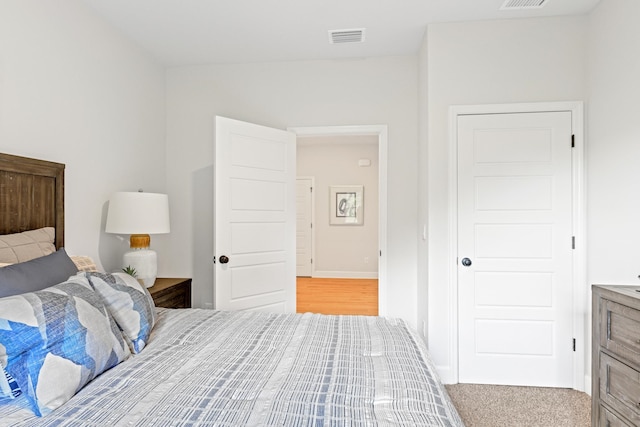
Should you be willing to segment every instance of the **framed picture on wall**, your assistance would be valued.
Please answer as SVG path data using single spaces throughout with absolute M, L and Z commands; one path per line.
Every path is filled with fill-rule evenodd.
M 330 225 L 363 225 L 363 220 L 364 207 L 363 200 L 363 185 L 335 185 L 330 187 Z

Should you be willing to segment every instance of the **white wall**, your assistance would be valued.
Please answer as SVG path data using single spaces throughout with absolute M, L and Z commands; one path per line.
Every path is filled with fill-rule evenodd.
M 313 277 L 358 278 L 378 278 L 378 169 L 378 136 L 354 136 L 298 137 L 297 152 L 297 176 L 314 177 L 314 191 L 313 191 L 315 218 L 313 229 L 314 240 Z M 354 226 L 330 225 L 329 221 L 330 209 L 330 189 L 331 185 L 363 185 L 363 224 Z M 360 159 L 370 160 L 370 167 L 361 167 L 358 163 Z
M 121 263 L 120 253 L 128 247 L 112 235 L 104 235 L 104 207 L 111 193 L 115 191 L 144 189 L 148 191 L 164 191 L 165 174 L 164 131 L 164 70 L 94 15 L 80 0 L 47 1 L 21 0 L 0 2 L 0 152 L 65 163 L 66 235 L 65 245 L 69 253 L 89 255 L 109 269 L 119 268 Z M 161 247 L 163 238 L 154 239 Z
M 588 30 L 588 148 L 587 156 L 588 174 L 588 284 L 625 284 L 640 285 L 638 278 L 640 271 L 640 192 L 637 187 L 640 182 L 640 123 L 638 119 L 640 92 L 638 81 L 640 74 L 640 31 L 637 20 L 640 15 L 640 3 L 636 0 L 601 0 L 598 7 L 590 14 Z M 591 312 L 589 305 L 585 316 L 590 320 Z M 588 367 L 591 362 L 588 352 Z
M 416 264 L 417 166 L 417 66 L 415 57 L 388 57 L 341 61 L 310 61 L 252 64 L 200 66 L 170 69 L 167 73 L 167 178 L 172 210 L 171 267 L 175 274 L 194 275 L 194 305 L 198 307 L 212 301 L 212 185 L 213 125 L 215 114 L 283 129 L 294 126 L 388 125 L 388 190 L 389 222 L 388 237 L 389 311 L 391 315 L 403 317 L 415 325 Z
M 590 283 L 601 284 L 640 284 L 638 277 L 640 269 L 640 129 L 638 101 L 640 97 L 640 28 L 636 19 L 640 16 L 640 3 L 636 0 L 602 0 L 599 5 L 591 14 L 589 22 L 589 91 L 588 126 L 589 135 L 588 154 L 589 179 L 588 194 L 588 227 L 589 239 L 588 262 L 588 275 Z
M 586 16 L 568 17 L 439 24 L 429 26 L 426 37 L 426 58 L 420 63 L 427 68 L 428 125 L 427 160 L 422 157 L 420 167 L 428 169 L 428 241 L 429 333 L 428 342 L 433 359 L 446 381 L 455 363 L 451 351 L 453 331 L 449 296 L 450 286 L 456 286 L 450 281 L 449 270 L 453 260 L 449 259 L 449 229 L 450 225 L 448 192 L 449 174 L 449 107 L 453 105 L 509 103 L 578 100 L 585 100 Z

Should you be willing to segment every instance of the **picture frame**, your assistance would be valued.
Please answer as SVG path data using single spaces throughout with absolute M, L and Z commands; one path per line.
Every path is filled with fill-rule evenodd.
M 334 185 L 330 187 L 330 210 L 329 221 L 330 225 L 363 225 L 364 208 L 363 191 L 364 189 L 362 185 Z

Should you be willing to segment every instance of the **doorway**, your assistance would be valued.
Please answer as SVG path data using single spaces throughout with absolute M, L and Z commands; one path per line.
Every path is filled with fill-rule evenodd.
M 308 138 L 315 139 L 342 137 L 359 138 L 373 140 L 377 146 L 377 206 L 368 206 L 364 214 L 364 221 L 367 221 L 367 213 L 373 219 L 377 216 L 377 240 L 368 245 L 373 251 L 369 255 L 361 256 L 363 265 L 372 264 L 377 264 L 377 271 L 368 278 L 376 276 L 378 281 L 378 313 L 384 316 L 386 308 L 386 211 L 387 157 L 387 126 L 336 126 L 334 127 L 301 127 L 289 128 L 288 130 L 296 134 L 298 141 Z M 351 228 L 351 231 L 362 230 L 360 225 L 332 225 L 333 229 L 329 228 L 329 207 L 321 211 L 325 216 L 321 219 L 316 217 L 315 221 L 322 221 L 322 225 L 326 228 L 325 232 L 338 231 L 340 227 Z M 322 201 L 326 206 L 330 198 L 329 194 L 331 185 L 347 185 L 358 184 L 358 182 L 322 182 L 316 181 L 316 185 L 323 188 L 323 197 L 315 193 L 314 197 L 322 197 Z M 342 274 L 337 271 L 325 270 L 320 270 L 317 264 L 312 263 L 312 271 L 316 274 L 326 277 L 349 276 L 348 274 Z M 357 167 L 371 167 L 366 158 L 362 158 Z M 315 239 L 319 230 L 320 223 L 314 225 L 311 239 Z M 367 201 L 367 187 L 362 190 Z M 364 273 L 360 271 L 355 277 L 361 277 Z M 331 164 L 327 167 L 331 171 Z M 303 175 L 310 175 L 304 172 Z

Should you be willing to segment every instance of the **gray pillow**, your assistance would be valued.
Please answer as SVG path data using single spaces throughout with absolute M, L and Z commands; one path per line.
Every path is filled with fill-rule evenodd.
M 71 276 L 75 275 L 78 271 L 76 266 L 67 254 L 63 247 L 51 254 L 28 261 L 0 268 L 0 297 L 5 297 L 25 293 L 38 291 L 56 285 L 65 281 Z

